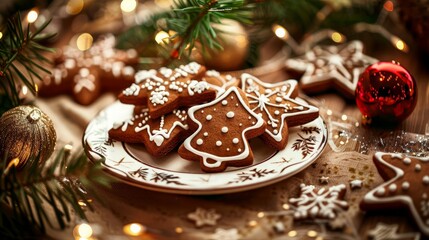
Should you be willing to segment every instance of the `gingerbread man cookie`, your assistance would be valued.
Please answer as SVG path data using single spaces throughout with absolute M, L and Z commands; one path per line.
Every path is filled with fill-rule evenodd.
M 289 80 L 272 84 L 263 82 L 250 74 L 245 73 L 241 75 L 242 84 L 242 88 L 248 98 L 250 107 L 253 111 L 259 115 L 266 121 L 267 125 L 265 132 L 261 137 L 268 143 L 279 150 L 283 149 L 286 147 L 288 136 L 288 127 L 292 127 L 310 122 L 319 117 L 318 108 L 306 104 L 302 104 L 292 99 L 298 95 L 296 80 Z
M 97 42 L 88 51 L 81 51 L 75 48 L 69 46 L 64 49 L 63 54 L 55 59 L 56 65 L 51 74 L 44 76 L 39 88 L 38 94 L 42 97 L 51 97 L 63 94 L 71 94 L 76 102 L 83 105 L 88 105 L 92 103 L 104 92 L 112 91 L 113 92 L 118 92 L 133 82 L 133 76 L 135 72 L 134 67 L 138 62 L 137 52 L 132 49 L 125 51 L 119 50 L 114 48 L 115 40 L 113 36 L 106 36 L 105 38 Z
M 109 131 L 109 137 L 116 140 L 129 143 L 143 143 L 150 154 L 157 157 L 165 155 L 181 143 L 183 139 L 189 136 L 187 121 L 187 114 L 186 110 L 174 110 L 170 113 L 162 116 L 156 119 L 151 118 L 148 113 L 148 109 L 141 109 L 139 113 L 127 121 L 118 123 L 114 123 L 113 127 Z
M 300 80 L 300 86 L 303 91 L 307 93 L 316 93 L 324 91 L 333 87 L 337 89 L 345 96 L 349 98 L 354 98 L 354 95 L 359 76 L 365 69 L 369 65 L 377 62 L 377 60 L 363 54 L 363 44 L 359 41 L 354 41 L 340 46 L 317 46 L 300 58 L 287 60 L 285 65 L 288 69 L 299 72 L 304 72 L 304 73 Z
M 177 108 L 190 106 L 212 100 L 216 97 L 216 91 L 210 88 L 209 84 L 205 81 L 199 80 L 205 72 L 205 68 L 197 63 L 193 62 L 186 65 L 182 65 L 175 69 L 171 69 L 163 67 L 158 70 L 143 70 L 136 73 L 135 78 L 135 82 L 129 87 L 124 90 L 119 96 L 120 101 L 127 104 L 142 105 L 146 106 L 149 110 L 149 115 L 153 118 L 157 118 L 172 111 Z
M 247 140 L 256 137 L 265 131 L 265 123 L 263 119 L 249 108 L 244 95 L 241 90 L 235 87 L 231 87 L 224 93 L 216 99 L 211 102 L 192 107 L 188 111 L 189 118 L 188 123 L 190 128 L 194 133 L 184 141 L 180 147 L 178 152 L 181 157 L 190 160 L 200 161 L 201 170 L 208 172 L 219 172 L 224 170 L 228 166 L 241 166 L 250 165 L 253 161 L 253 153 Z
M 408 157 L 402 154 L 392 153 L 376 152 L 373 158 L 374 163 L 379 173 L 385 182 L 372 190 L 365 195 L 360 205 L 361 209 L 366 210 L 394 209 L 401 208 L 408 208 L 421 231 L 429 237 L 429 157 L 423 158 Z

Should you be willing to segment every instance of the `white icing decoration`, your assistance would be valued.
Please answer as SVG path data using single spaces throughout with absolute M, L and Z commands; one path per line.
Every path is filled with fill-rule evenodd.
M 151 103 L 155 106 L 158 104 L 160 105 L 164 104 L 168 101 L 169 93 L 169 92 L 165 90 L 165 86 L 161 86 L 151 92 L 151 95 L 149 99 Z
M 390 192 L 395 192 L 397 189 L 397 185 L 395 184 L 391 184 L 391 186 L 390 184 L 388 188 Z
M 212 119 L 212 114 L 211 116 L 210 114 L 206 116 L 206 120 L 209 121 Z
M 187 90 L 188 88 L 188 93 L 191 97 L 192 96 L 196 93 L 200 94 L 206 90 L 210 89 L 209 88 L 209 86 L 207 82 L 203 81 L 192 80 L 189 84 Z
M 415 171 L 418 172 L 421 170 L 421 165 L 420 164 L 416 164 L 415 167 Z
M 122 93 L 126 96 L 132 96 L 130 95 L 137 96 L 138 96 L 140 92 L 140 86 L 134 83 L 132 85 L 124 90 L 123 91 Z
M 248 107 L 246 103 L 242 98 L 239 91 L 236 87 L 232 87 L 227 90 L 220 96 L 214 100 L 210 102 L 189 108 L 188 112 L 189 118 L 198 125 L 198 129 L 189 137 L 184 141 L 183 146 L 188 150 L 197 155 L 201 156 L 203 159 L 202 163 L 205 167 L 212 168 L 216 168 L 220 166 L 223 162 L 234 161 L 238 161 L 242 159 L 246 159 L 250 153 L 250 147 L 247 141 L 244 141 L 244 150 L 239 149 L 239 154 L 231 156 L 220 156 L 200 151 L 192 147 L 191 144 L 192 139 L 201 131 L 203 125 L 200 121 L 196 119 L 194 114 L 196 110 L 197 111 L 214 106 L 233 93 L 237 96 L 237 99 L 243 107 L 245 112 L 255 118 L 257 122 L 254 125 L 242 130 L 241 135 L 242 139 L 246 139 L 245 135 L 247 131 L 259 128 L 263 126 L 264 120 L 258 116 Z M 207 160 L 209 159 L 213 160 L 210 162 Z
M 296 80 L 288 80 L 273 84 L 263 82 L 254 76 L 246 73 L 241 75 L 242 85 L 253 111 L 261 113 L 265 113 L 267 119 L 264 119 L 270 123 L 271 128 L 267 127 L 265 131 L 268 135 L 276 141 L 279 142 L 283 140 L 282 129 L 286 127 L 285 123 L 287 118 L 298 115 L 303 115 L 318 112 L 318 108 L 308 105 L 302 106 L 302 104 L 290 98 L 291 95 L 298 84 Z M 270 97 L 274 96 L 276 94 L 275 103 L 271 102 Z M 260 86 L 265 89 L 264 93 L 260 93 Z M 270 109 L 274 109 L 274 117 L 271 113 Z M 290 104 L 297 105 L 291 108 Z M 299 111 L 290 111 L 295 109 Z
M 422 178 L 423 184 L 428 185 L 429 185 L 429 176 L 427 175 L 426 175 Z
M 95 90 L 95 85 L 94 80 L 95 82 L 95 78 L 94 76 L 90 74 L 89 70 L 86 68 L 81 68 L 78 75 L 77 74 L 74 78 L 75 83 L 76 83 L 73 89 L 74 92 L 77 93 L 81 92 L 84 88 L 91 92 Z
M 411 163 L 411 159 L 407 157 L 403 159 L 403 163 L 406 165 L 409 165 Z
M 408 190 L 410 186 L 410 183 L 406 181 L 405 180 L 402 184 L 402 189 L 404 190 Z
M 227 133 L 228 131 L 228 127 L 224 126 L 223 128 L 222 126 L 221 132 L 223 133 Z
M 224 106 L 226 106 L 228 103 L 228 101 L 226 100 L 224 100 L 220 103 Z
M 237 138 L 233 138 L 232 142 L 234 143 L 232 144 L 238 144 L 239 143 L 239 139 Z
M 233 111 L 229 111 L 229 113 L 228 111 L 226 115 L 227 117 L 228 118 L 232 118 L 236 115 L 235 114 Z
M 150 125 L 146 124 L 140 124 L 135 127 L 134 132 L 138 133 L 145 130 L 149 136 L 149 140 L 154 142 L 158 147 L 161 146 L 165 139 L 169 139 L 173 131 L 176 127 L 180 127 L 187 131 L 188 127 L 186 123 L 187 118 L 186 113 L 179 110 L 174 110 L 171 114 L 175 115 L 179 119 L 178 121 L 174 121 L 170 129 L 164 129 L 164 120 L 166 115 L 160 117 L 159 120 L 160 122 L 159 129 L 151 129 Z M 148 114 L 148 109 L 143 109 L 140 115 L 136 115 L 141 117 L 146 116 L 143 121 L 147 121 L 150 117 Z M 134 117 L 132 120 L 134 121 Z
M 222 142 L 218 140 L 217 142 L 216 140 L 216 146 L 219 146 L 217 147 L 222 146 Z
M 204 132 L 203 135 L 203 136 L 207 137 L 208 136 L 208 132 Z
M 202 145 L 203 144 L 203 140 L 199 138 L 198 140 L 197 138 L 196 144 L 198 145 Z
M 289 202 L 296 205 L 296 208 L 294 214 L 294 219 L 319 218 L 325 218 L 332 219 L 336 217 L 336 212 L 339 212 L 348 207 L 348 203 L 342 200 L 338 197 L 340 193 L 346 189 L 346 185 L 342 184 L 330 187 L 328 189 L 322 188 L 315 192 L 315 186 L 302 184 L 300 185 L 301 191 L 301 195 L 297 198 L 290 198 Z

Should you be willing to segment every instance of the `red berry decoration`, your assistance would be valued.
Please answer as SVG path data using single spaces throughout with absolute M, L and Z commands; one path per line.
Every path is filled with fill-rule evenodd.
M 364 119 L 371 121 L 371 119 L 392 122 L 398 122 L 402 121 L 410 115 L 414 109 L 417 101 L 417 88 L 416 81 L 410 73 L 398 63 L 394 62 L 380 62 L 371 65 L 362 73 L 357 84 L 355 95 L 356 103 L 362 114 Z

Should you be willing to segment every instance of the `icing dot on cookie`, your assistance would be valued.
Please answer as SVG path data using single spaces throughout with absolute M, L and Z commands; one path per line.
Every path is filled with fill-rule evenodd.
M 391 192 L 395 192 L 397 189 L 397 185 L 396 184 L 393 184 L 389 185 L 389 191 Z
M 423 180 L 423 182 L 425 185 L 429 185 L 429 176 L 427 175 L 425 175 L 422 180 Z
M 212 115 L 207 115 L 206 118 L 206 120 L 210 121 L 212 119 Z
M 220 103 L 224 106 L 228 104 L 228 101 L 226 100 L 224 100 Z
M 275 110 L 274 113 L 275 115 L 279 115 L 281 113 L 277 110 Z
M 235 115 L 236 114 L 232 111 L 230 111 L 226 114 L 227 118 L 233 118 Z
M 384 188 L 380 188 L 374 193 L 379 196 L 383 196 L 385 193 L 385 189 Z
M 241 123 L 239 123 L 240 128 L 243 124 Z
M 238 144 L 239 143 L 239 139 L 237 138 L 235 138 L 231 141 L 235 144 Z
M 196 140 L 196 144 L 198 145 L 202 145 L 203 144 L 203 140 L 199 138 L 199 139 Z
M 253 118 L 251 117 L 250 115 L 248 118 L 249 120 Z
M 275 101 L 278 103 L 281 103 L 282 102 L 282 98 L 280 97 L 276 97 Z
M 216 141 L 216 146 L 220 147 L 222 144 L 222 142 L 220 141 Z
M 237 107 L 240 105 L 237 103 L 234 105 Z
M 201 113 L 204 113 L 204 110 L 201 110 Z
M 255 123 L 256 122 L 252 121 L 252 125 L 255 125 Z
M 420 164 L 416 164 L 415 167 L 415 171 L 418 172 L 421 170 L 421 165 Z
M 226 148 L 226 151 L 230 151 L 230 148 Z
M 236 151 L 241 152 L 243 150 L 240 148 Z
M 407 157 L 408 158 L 404 158 L 403 161 L 403 162 L 405 165 L 409 165 L 411 163 L 411 159 Z
M 228 131 L 228 127 L 224 126 L 224 128 L 223 126 L 221 130 L 222 132 L 223 133 L 227 133 Z
M 404 190 L 408 190 L 410 186 L 409 182 L 405 181 L 402 183 L 402 189 Z
M 276 129 L 274 129 L 273 132 L 273 134 L 278 134 L 278 130 Z
M 203 135 L 203 136 L 207 137 L 208 136 L 208 132 L 204 132 Z

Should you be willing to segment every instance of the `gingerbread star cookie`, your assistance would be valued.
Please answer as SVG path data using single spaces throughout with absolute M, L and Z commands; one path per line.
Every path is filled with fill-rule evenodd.
M 227 74 L 221 73 L 215 70 L 207 70 L 202 78 L 203 81 L 205 81 L 211 85 L 218 93 L 218 95 L 222 94 L 227 89 L 230 87 L 234 86 L 238 87 L 240 83 L 240 82 L 237 78 L 230 74 Z
M 113 36 L 104 36 L 106 37 L 98 41 L 87 51 L 81 51 L 75 48 L 69 46 L 64 48 L 63 53 L 54 60 L 56 64 L 51 74 L 43 77 L 43 81 L 40 84 L 38 94 L 42 97 L 51 97 L 63 94 L 68 94 L 72 96 L 76 102 L 82 105 L 88 105 L 94 102 L 102 93 L 110 91 L 114 92 L 118 92 L 130 84 L 134 81 L 133 77 L 135 72 L 134 67 L 138 62 L 137 52 L 132 49 L 125 51 L 119 50 L 114 48 L 115 40 Z
M 291 127 L 311 122 L 319 116 L 318 108 L 306 104 L 302 104 L 292 99 L 297 96 L 298 92 L 297 87 L 297 82 L 294 80 L 288 80 L 281 82 L 272 84 L 263 82 L 250 74 L 245 73 L 241 75 L 242 84 L 242 88 L 248 98 L 250 107 L 253 111 L 259 115 L 266 121 L 267 125 L 265 132 L 261 137 L 268 143 L 279 150 L 283 149 L 286 147 L 288 136 L 288 127 Z
M 354 98 L 354 95 L 359 76 L 365 69 L 369 65 L 377 62 L 377 60 L 363 54 L 363 44 L 359 41 L 353 41 L 344 45 L 336 46 L 332 45 L 328 46 L 316 46 L 302 57 L 295 59 L 290 59 L 286 61 L 286 67 L 291 70 L 304 73 L 300 80 L 300 86 L 303 91 L 307 93 L 316 93 L 324 91 L 333 87 L 345 96 L 349 98 Z
M 373 158 L 374 163 L 380 175 L 385 181 L 384 183 L 367 193 L 362 200 L 360 207 L 364 210 L 395 209 L 400 207 L 409 209 L 420 230 L 425 234 L 429 236 L 429 158 L 420 158 L 408 157 L 402 154 L 392 153 L 376 152 Z
M 149 115 L 153 118 L 157 118 L 179 107 L 185 107 L 195 105 L 204 102 L 212 100 L 216 97 L 216 91 L 210 87 L 207 82 L 200 80 L 206 69 L 197 63 L 192 62 L 186 65 L 181 65 L 180 67 L 173 69 L 163 67 L 158 70 L 143 70 L 136 73 L 135 77 L 135 81 L 131 86 L 127 88 L 119 95 L 119 99 L 122 103 L 147 106 L 149 110 Z
M 324 188 L 318 189 L 313 185 L 309 185 L 301 184 L 300 186 L 301 192 L 299 198 L 290 198 L 289 201 L 291 204 L 295 206 L 294 218 L 299 220 L 310 219 L 331 219 L 335 218 L 340 211 L 348 210 L 348 203 L 343 200 L 346 192 L 346 186 L 343 184 L 332 186 L 328 188 Z
M 143 143 L 150 154 L 157 157 L 164 156 L 182 142 L 189 135 L 187 121 L 187 114 L 186 110 L 174 110 L 170 113 L 162 116 L 156 119 L 151 118 L 149 115 L 148 109 L 141 109 L 140 112 L 130 119 L 124 122 L 114 123 L 113 127 L 109 130 L 109 138 L 128 143 Z
M 202 170 L 208 172 L 219 172 L 224 170 L 228 166 L 243 166 L 250 165 L 253 161 L 253 154 L 249 144 L 248 140 L 264 133 L 265 129 L 265 123 L 263 119 L 249 108 L 245 99 L 244 93 L 239 89 L 235 87 L 231 87 L 224 93 L 213 101 L 193 107 L 188 110 L 189 117 L 188 122 L 190 130 L 194 132 L 190 137 L 188 137 L 180 147 L 178 152 L 181 157 L 185 159 L 199 161 Z

